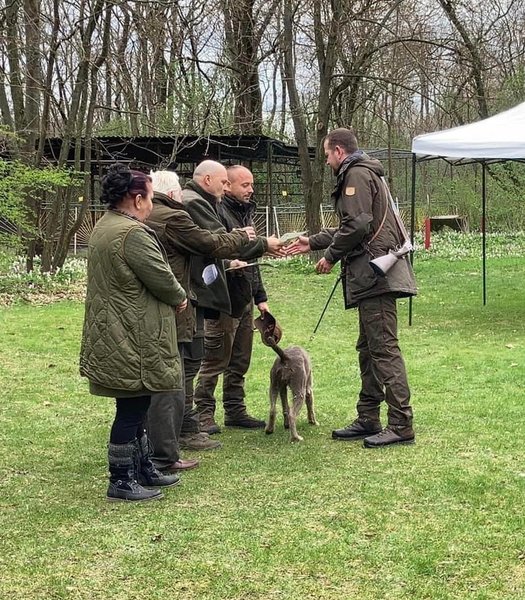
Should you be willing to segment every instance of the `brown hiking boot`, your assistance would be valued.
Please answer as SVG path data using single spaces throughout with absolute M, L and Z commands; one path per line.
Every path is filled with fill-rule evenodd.
M 395 444 L 413 444 L 415 441 L 415 435 L 411 426 L 388 426 L 377 434 L 365 438 L 363 444 L 365 448 L 373 448 L 382 447 Z
M 164 473 L 165 472 L 169 472 L 171 473 L 180 471 L 189 470 L 199 467 L 199 461 L 196 459 L 179 459 L 179 460 L 159 470 Z
M 201 414 L 199 417 L 200 427 L 200 431 L 209 435 L 216 434 L 221 432 L 220 428 L 215 421 L 213 415 Z
M 208 433 L 200 432 L 190 433 L 179 436 L 179 444 L 182 449 L 191 450 L 196 450 L 198 451 L 216 449 L 221 448 L 221 444 L 218 440 L 213 440 Z
M 374 420 L 363 418 L 357 418 L 354 422 L 343 428 L 332 431 L 332 438 L 338 440 L 345 440 L 349 441 L 362 439 L 377 433 L 381 432 L 382 428 L 379 420 Z

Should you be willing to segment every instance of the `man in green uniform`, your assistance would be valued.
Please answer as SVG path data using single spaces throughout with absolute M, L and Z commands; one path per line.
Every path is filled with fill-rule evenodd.
M 204 427 L 211 433 L 217 433 L 219 428 L 215 421 L 215 412 L 216 402 L 215 393 L 219 376 L 223 375 L 223 391 L 222 398 L 225 416 L 225 425 L 250 429 L 265 428 L 265 421 L 252 416 L 246 411 L 244 382 L 251 360 L 253 341 L 253 317 L 255 304 L 261 314 L 268 311 L 267 295 L 262 283 L 259 268 L 254 262 L 253 266 L 228 272 L 227 281 L 231 307 L 230 313 L 220 312 L 215 317 L 205 319 L 205 353 L 198 376 L 198 380 L 195 392 L 195 403 Z M 218 208 L 219 218 L 228 232 L 252 226 L 256 205 L 252 199 L 254 178 L 249 169 L 240 165 L 233 165 L 227 169 L 229 183 L 227 192 Z
M 197 314 L 201 313 L 205 317 L 206 327 L 206 357 L 211 353 L 222 352 L 224 339 L 221 333 L 214 336 L 209 327 L 211 322 L 216 322 L 223 318 L 232 317 L 243 291 L 237 288 L 231 297 L 226 276 L 225 263 L 209 257 L 195 257 L 192 261 L 192 289 L 197 295 Z M 207 160 L 199 164 L 195 170 L 192 179 L 186 185 L 183 191 L 183 203 L 196 224 L 215 234 L 228 232 L 220 218 L 220 205 L 223 195 L 228 189 L 228 175 L 225 167 L 218 162 Z M 219 373 L 213 373 L 214 386 L 206 386 L 206 398 L 201 393 L 201 373 L 199 373 L 199 398 L 195 398 L 202 430 L 212 434 L 220 431 L 214 419 L 215 398 L 209 390 L 215 386 Z M 244 261 L 252 260 L 268 253 L 280 256 L 282 244 L 274 237 L 256 237 L 242 248 L 239 258 Z M 236 410 L 227 415 L 227 424 L 242 427 L 253 427 L 256 421 L 264 426 L 264 422 L 254 419 L 247 414 L 243 398 L 236 398 Z M 213 264 L 218 276 L 211 282 L 204 282 L 202 275 L 204 268 Z M 253 232 L 253 226 L 238 227 Z M 252 298 L 248 297 L 244 299 L 244 307 L 250 302 Z M 208 372 L 203 372 L 205 379 L 209 379 Z M 228 413 L 230 407 L 224 406 Z
M 337 262 L 341 262 L 345 308 L 357 307 L 359 315 L 359 337 L 357 343 L 362 384 L 357 405 L 357 419 L 348 426 L 332 432 L 332 438 L 340 440 L 364 439 L 364 447 L 379 447 L 394 444 L 415 442 L 415 435 L 412 426 L 412 411 L 405 367 L 398 343 L 396 298 L 416 295 L 416 286 L 410 263 L 405 256 L 396 261 L 386 276 L 377 275 L 369 262 L 401 247 L 405 241 L 390 202 L 381 163 L 359 150 L 354 133 L 350 129 L 338 128 L 326 135 L 324 147 L 327 164 L 331 167 L 337 179 L 332 197 L 339 224 L 338 228 L 325 229 L 309 237 L 302 236 L 287 249 L 288 254 L 296 254 L 325 249 L 324 256 L 316 264 L 316 272 L 323 274 L 329 273 Z M 380 419 L 380 404 L 384 401 L 388 405 L 388 425 L 382 430 Z

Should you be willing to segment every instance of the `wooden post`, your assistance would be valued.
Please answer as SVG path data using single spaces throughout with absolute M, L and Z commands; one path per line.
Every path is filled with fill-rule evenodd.
M 425 219 L 425 230 L 424 245 L 425 251 L 429 249 L 431 245 L 431 220 L 428 216 Z

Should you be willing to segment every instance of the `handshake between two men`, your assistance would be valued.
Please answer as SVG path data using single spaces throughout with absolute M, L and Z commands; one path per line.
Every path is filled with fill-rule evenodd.
M 306 235 L 291 233 L 278 238 L 274 235 L 270 236 L 266 238 L 268 247 L 265 254 L 274 258 L 282 258 L 302 254 L 306 254 L 311 251 L 309 239 Z M 328 261 L 323 257 L 317 263 L 315 267 L 316 272 L 320 274 L 325 274 L 330 273 L 334 265 Z M 242 228 L 248 235 L 249 240 L 253 240 L 257 237 L 254 227 L 249 226 Z M 248 264 L 243 261 L 235 260 L 230 263 L 230 268 L 242 268 Z
M 295 255 L 310 253 L 310 246 L 308 237 L 301 234 L 291 233 L 279 237 L 272 235 L 266 238 L 267 248 L 265 255 L 275 258 L 283 258 Z M 334 266 L 323 258 L 316 264 L 316 271 L 319 273 L 329 273 Z M 257 235 L 253 226 L 247 226 L 240 229 L 246 232 L 250 241 L 256 239 Z M 235 260 L 230 262 L 230 269 L 242 268 L 248 264 L 240 260 Z

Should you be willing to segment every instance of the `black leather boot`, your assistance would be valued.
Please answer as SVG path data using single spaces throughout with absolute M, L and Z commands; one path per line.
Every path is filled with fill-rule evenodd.
M 375 448 L 398 444 L 413 444 L 415 441 L 415 435 L 411 425 L 405 426 L 389 425 L 380 432 L 378 434 L 366 437 L 363 442 L 364 447 L 369 448 Z
M 138 454 L 139 458 L 137 468 L 137 480 L 142 486 L 149 487 L 168 487 L 176 485 L 180 483 L 180 477 L 176 474 L 164 474 L 158 471 L 150 458 L 150 450 L 147 435 L 145 434 L 136 442 L 138 449 Z
M 225 415 L 225 426 L 229 427 L 233 427 L 249 429 L 263 429 L 266 425 L 265 421 L 253 417 L 247 413 L 237 416 L 233 416 Z
M 107 501 L 144 501 L 163 498 L 159 489 L 146 489 L 139 484 L 135 477 L 135 465 L 137 458 L 137 443 L 134 439 L 133 441 L 125 444 L 114 444 L 110 443 L 108 449 L 108 456 L 110 476 L 110 481 L 107 493 Z
M 382 431 L 380 420 L 373 420 L 365 418 L 357 418 L 354 422 L 343 428 L 332 431 L 332 439 L 351 441 L 366 438 Z

